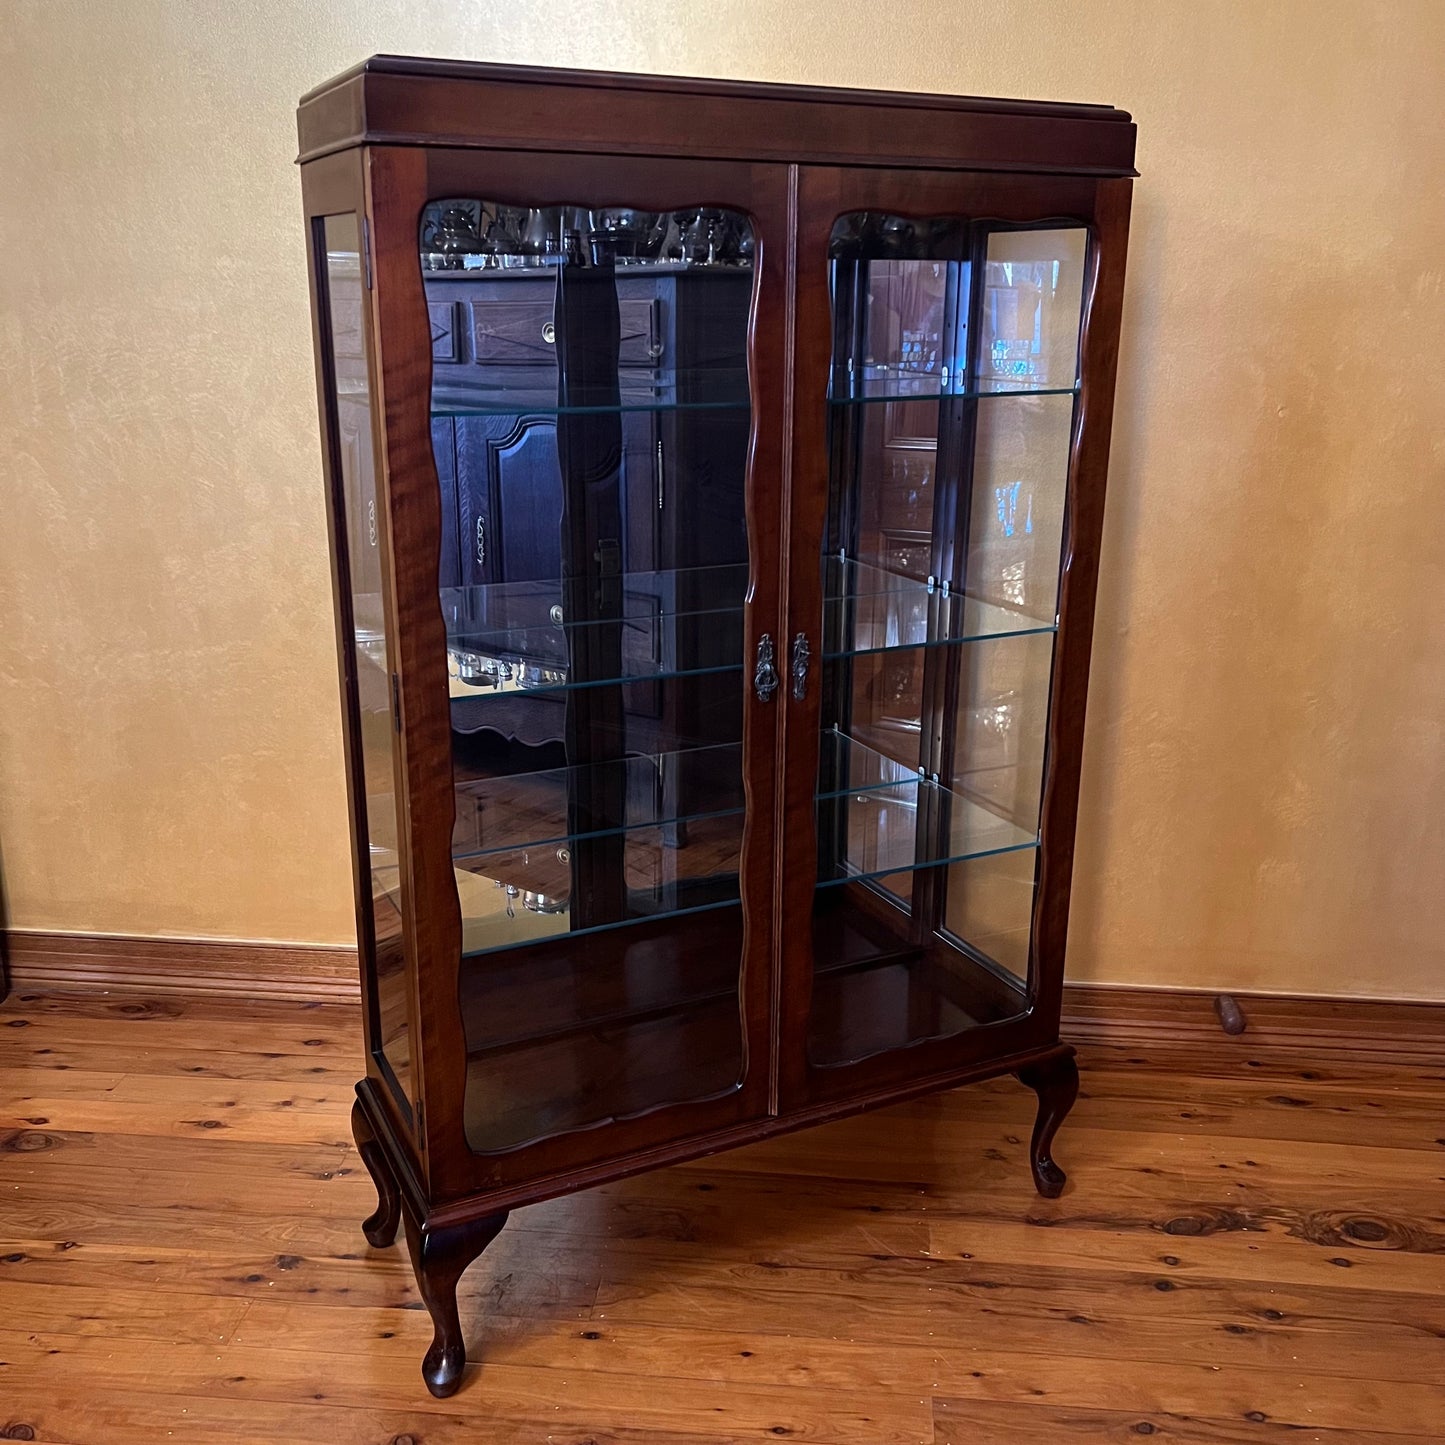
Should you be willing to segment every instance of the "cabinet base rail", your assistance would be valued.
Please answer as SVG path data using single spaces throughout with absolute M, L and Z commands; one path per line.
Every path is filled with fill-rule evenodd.
M 916 1082 L 886 1098 L 871 1096 L 758 1119 L 722 1132 L 676 1141 L 665 1149 L 623 1156 L 587 1171 L 430 1204 L 412 1160 L 405 1153 L 372 1079 L 359 1081 L 351 1122 L 358 1153 L 378 1193 L 377 1209 L 360 1225 L 368 1244 L 377 1249 L 390 1247 L 403 1229 L 418 1288 L 431 1318 L 435 1334 L 421 1365 L 427 1390 L 440 1399 L 454 1394 L 461 1385 L 467 1359 L 456 1299 L 460 1278 L 501 1232 L 512 1208 L 813 1125 L 954 1086 L 1011 1073 L 1039 1097 L 1029 1154 L 1034 1187 L 1044 1198 L 1058 1198 L 1066 1185 L 1066 1175 L 1051 1155 L 1054 1136 L 1078 1097 L 1079 1077 L 1072 1046 L 1056 1045 L 1010 1059 L 992 1060 L 947 1078 Z

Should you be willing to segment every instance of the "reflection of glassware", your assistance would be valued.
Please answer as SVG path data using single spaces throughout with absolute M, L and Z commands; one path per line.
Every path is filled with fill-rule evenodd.
M 438 217 L 423 224 L 422 247 L 427 256 L 428 269 L 445 270 L 464 269 L 466 257 L 484 254 L 487 248 L 481 236 L 469 205 L 456 204 L 447 206 Z
M 990 370 L 996 378 L 1022 382 L 1032 379 L 1047 380 L 1041 376 L 1039 327 L 1041 323 L 1042 277 L 1037 267 L 1014 263 L 988 263 L 984 314 L 984 348 Z
M 666 231 L 666 219 L 662 214 L 627 208 L 603 208 L 592 211 L 589 237 L 595 258 L 600 252 L 624 262 L 656 256 Z
M 568 908 L 568 900 L 564 898 L 554 898 L 529 890 L 524 890 L 521 895 L 523 908 L 531 912 L 543 915 L 555 915 L 565 913 Z
M 525 208 L 500 205 L 495 206 L 495 214 L 486 233 L 486 239 L 492 251 L 505 261 L 521 256 L 523 252 L 523 233 L 532 213 Z
M 685 264 L 700 267 L 752 267 L 755 251 L 755 237 L 747 216 L 720 208 L 701 208 L 672 212 L 657 212 L 622 206 L 591 208 L 572 206 L 525 207 L 467 200 L 433 202 L 423 215 L 420 246 L 422 266 L 428 270 L 462 270 L 535 266 L 539 261 L 577 265 Z
M 658 259 L 667 262 L 681 261 L 684 254 L 681 219 L 682 213 L 675 212 L 665 214 L 663 232 L 658 244 L 657 253 Z
M 742 218 L 719 209 L 708 208 L 676 214 L 682 227 L 681 244 L 683 259 L 692 265 L 701 266 L 739 264 L 743 229 L 747 227 Z
M 676 212 L 676 219 L 680 227 L 679 242 L 682 260 L 692 264 L 703 264 L 707 253 L 707 225 L 704 211 Z
M 843 217 L 835 224 L 830 243 L 830 256 L 835 259 L 859 259 L 867 252 L 869 239 L 876 229 L 876 217 L 866 212 L 854 212 Z
M 912 220 L 897 216 L 887 216 L 882 218 L 878 231 L 881 253 L 885 256 L 916 257 L 918 253 L 915 228 Z
M 513 668 L 512 675 L 518 686 L 523 689 L 547 688 L 565 684 L 567 677 L 566 669 L 546 666 L 534 663 L 520 663 Z
M 559 207 L 535 208 L 528 213 L 527 220 L 521 231 L 521 249 L 527 256 L 554 257 L 580 252 L 580 238 L 588 234 L 591 228 L 590 213 L 580 207 Z
M 542 208 L 534 208 L 529 211 L 526 222 L 521 231 L 520 246 L 524 253 L 531 256 L 543 256 L 560 251 L 560 225 L 556 223 L 557 212 Z
M 473 687 L 500 688 L 512 679 L 512 667 L 504 661 L 466 650 L 452 649 L 449 660 L 454 664 L 455 674 L 461 682 Z

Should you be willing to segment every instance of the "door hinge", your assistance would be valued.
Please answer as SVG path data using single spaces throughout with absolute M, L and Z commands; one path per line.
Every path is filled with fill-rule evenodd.
M 362 220 L 362 240 L 365 286 L 370 291 L 373 287 L 373 279 L 371 245 L 369 219 L 363 215 Z
M 423 1149 L 425 1148 L 426 1129 L 425 1120 L 425 1099 L 416 1099 L 415 1104 L 416 1133 Z
M 398 733 L 402 731 L 401 710 L 401 694 L 398 674 L 394 672 L 391 675 L 391 695 L 394 730 Z

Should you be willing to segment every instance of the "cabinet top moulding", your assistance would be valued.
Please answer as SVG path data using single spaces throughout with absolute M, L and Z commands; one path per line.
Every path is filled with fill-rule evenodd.
M 861 164 L 1124 177 L 1134 176 L 1135 128 L 1128 113 L 1106 105 L 1023 101 L 463 62 L 377 55 L 303 96 L 298 112 L 299 162 L 359 145 L 411 145 L 526 149 L 820 164 Z

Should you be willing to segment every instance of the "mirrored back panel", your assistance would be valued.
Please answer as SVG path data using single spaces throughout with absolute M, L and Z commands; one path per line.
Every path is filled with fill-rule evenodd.
M 468 1047 L 467 1136 L 473 1151 L 490 1153 L 674 1103 L 718 1096 L 740 1086 L 746 1061 L 739 1002 L 743 927 L 738 871 L 746 803 L 743 787 L 744 603 L 751 573 L 744 491 L 751 423 L 746 340 L 754 286 L 752 225 L 742 213 L 699 207 L 666 213 L 456 198 L 428 206 L 418 246 L 432 338 L 432 437 L 444 519 L 438 585 L 446 624 L 456 816 L 452 860 L 464 927 L 460 1006 Z

